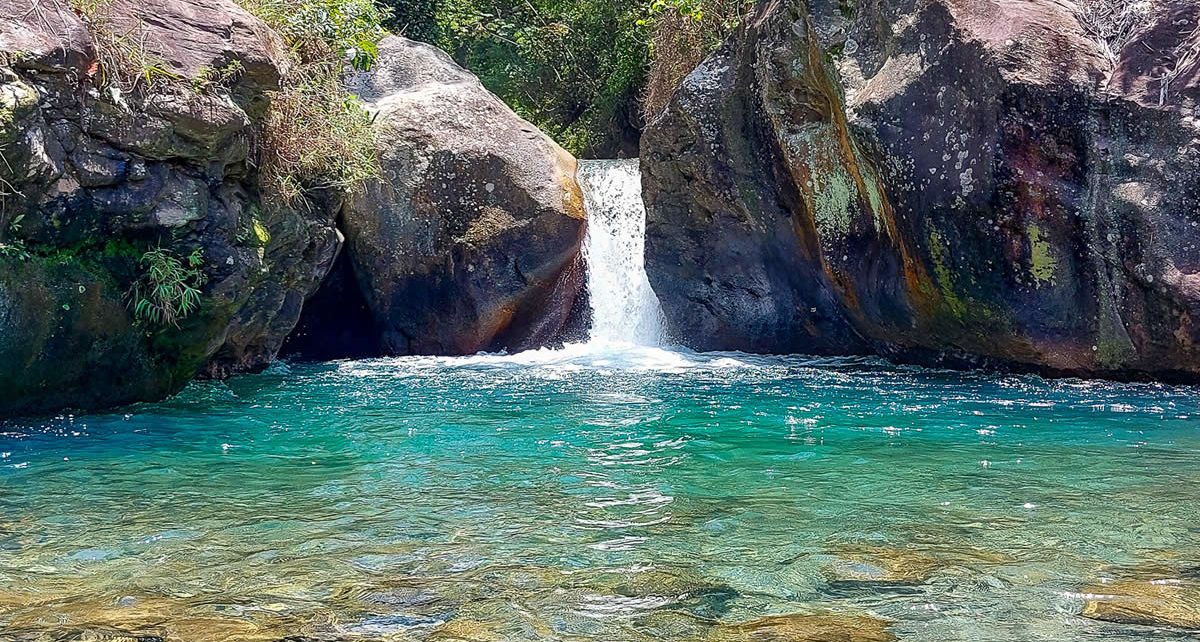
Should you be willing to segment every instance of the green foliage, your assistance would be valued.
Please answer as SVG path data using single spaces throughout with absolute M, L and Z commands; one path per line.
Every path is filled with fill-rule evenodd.
M 303 62 L 327 62 L 345 56 L 356 69 L 367 70 L 375 59 L 377 42 L 387 33 L 382 25 L 388 13 L 369 0 L 241 0 L 241 4 L 281 34 Z
M 31 254 L 21 241 L 11 241 L 6 243 L 0 243 L 0 257 L 14 259 L 22 261 L 26 261 L 31 258 Z
M 393 32 L 411 39 L 431 43 L 437 43 L 441 33 L 438 15 L 439 0 L 378 0 L 377 4 L 385 6 L 391 14 L 385 19 L 384 26 Z
M 652 0 L 650 7 L 650 11 L 652 15 L 660 15 L 669 11 L 673 11 L 677 12 L 682 16 L 688 17 L 697 22 L 703 20 L 704 14 L 704 4 L 703 0 Z
M 602 147 L 628 125 L 626 115 L 634 112 L 649 60 L 649 27 L 642 21 L 649 16 L 644 4 L 598 0 L 400 0 L 384 0 L 395 10 L 395 22 L 406 20 L 423 25 L 407 35 L 423 35 L 451 53 L 458 62 L 475 73 L 488 88 L 506 101 L 515 111 L 544 130 L 573 152 L 579 153 Z M 425 22 L 431 14 L 436 20 L 432 27 Z
M 234 60 L 219 69 L 208 67 L 201 67 L 195 77 L 191 79 L 192 90 L 198 94 L 205 94 L 217 87 L 229 88 L 233 86 L 246 70 L 241 60 Z
M 704 53 L 711 51 L 735 24 L 748 0 L 639 0 L 632 2 L 598 0 L 378 0 L 392 12 L 387 26 L 406 36 L 439 45 L 518 112 L 577 155 L 612 155 L 621 150 L 623 140 L 634 138 L 641 125 L 641 108 L 655 51 L 656 32 L 664 21 L 674 23 L 683 18 L 702 27 L 694 30 L 705 33 Z M 674 81 L 679 73 L 659 74 Z
M 652 47 L 652 64 L 645 93 L 643 109 L 647 119 L 652 118 L 665 108 L 679 83 L 706 57 L 715 50 L 736 28 L 743 18 L 753 7 L 755 0 L 656 0 L 651 8 L 656 24 Z
M 145 247 L 124 238 L 110 238 L 105 241 L 105 245 L 100 251 L 100 255 L 106 259 L 128 259 L 132 260 L 137 259 L 145 252 Z
M 169 250 L 159 247 L 145 253 L 139 262 L 145 271 L 143 277 L 133 285 L 130 295 L 130 303 L 137 321 L 157 326 L 179 326 L 179 322 L 197 309 L 200 304 L 200 289 L 208 280 L 203 271 L 203 252 L 197 248 L 184 260 L 175 257 Z

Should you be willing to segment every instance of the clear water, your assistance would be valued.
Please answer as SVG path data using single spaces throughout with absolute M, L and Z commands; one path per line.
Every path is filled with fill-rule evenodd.
M 65 639 L 107 631 L 163 634 L 179 640 L 383 639 L 552 640 L 710 640 L 764 614 L 823 613 L 880 618 L 900 640 L 1141 640 L 1171 637 L 1168 631 L 1079 618 L 1082 589 L 1105 579 L 1149 573 L 1191 582 L 1200 563 L 1200 393 L 1195 389 L 927 371 L 858 360 L 820 360 L 574 346 L 562 351 L 452 359 L 412 358 L 277 367 L 265 374 L 193 385 L 177 399 L 105 414 L 7 426 L 0 438 L 0 639 Z
M 663 344 L 665 323 L 660 303 L 649 282 L 644 267 L 645 210 L 641 195 L 639 160 L 581 160 L 578 175 L 589 218 L 584 250 L 588 265 L 588 286 L 593 314 L 592 343 L 631 343 L 637 345 L 658 346 Z

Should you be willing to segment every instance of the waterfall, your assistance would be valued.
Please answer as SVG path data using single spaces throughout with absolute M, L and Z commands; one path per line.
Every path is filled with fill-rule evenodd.
M 661 346 L 664 339 L 664 319 L 660 303 L 648 281 L 644 261 L 646 214 L 641 195 L 640 174 L 638 160 L 580 160 L 578 175 L 589 219 L 584 249 L 588 272 L 587 281 L 593 318 L 590 337 L 592 343 L 629 343 L 646 346 Z

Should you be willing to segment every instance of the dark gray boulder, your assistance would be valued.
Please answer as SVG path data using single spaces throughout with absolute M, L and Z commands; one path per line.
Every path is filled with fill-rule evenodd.
M 856 2 L 767 0 L 732 41 L 687 79 L 664 114 L 649 126 L 643 150 L 650 276 L 680 337 L 699 347 L 835 353 L 870 352 L 924 362 L 1006 365 L 1049 372 L 1120 377 L 1195 378 L 1200 372 L 1196 348 L 1200 262 L 1200 129 L 1197 118 L 1197 4 L 1180 0 L 1158 2 L 1129 44 L 1102 42 L 1081 22 L 1078 5 L 1047 0 L 867 0 Z M 745 327 L 770 329 L 769 340 L 754 341 Z

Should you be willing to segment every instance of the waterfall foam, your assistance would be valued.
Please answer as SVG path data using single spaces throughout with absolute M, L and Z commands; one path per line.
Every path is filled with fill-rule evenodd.
M 660 303 L 648 280 L 644 264 L 645 210 L 641 195 L 639 163 L 635 160 L 600 160 L 580 161 L 578 175 L 589 219 L 584 251 L 588 272 L 587 280 L 593 317 L 589 342 L 603 344 L 623 343 L 645 346 L 662 346 L 665 339 L 665 322 Z

